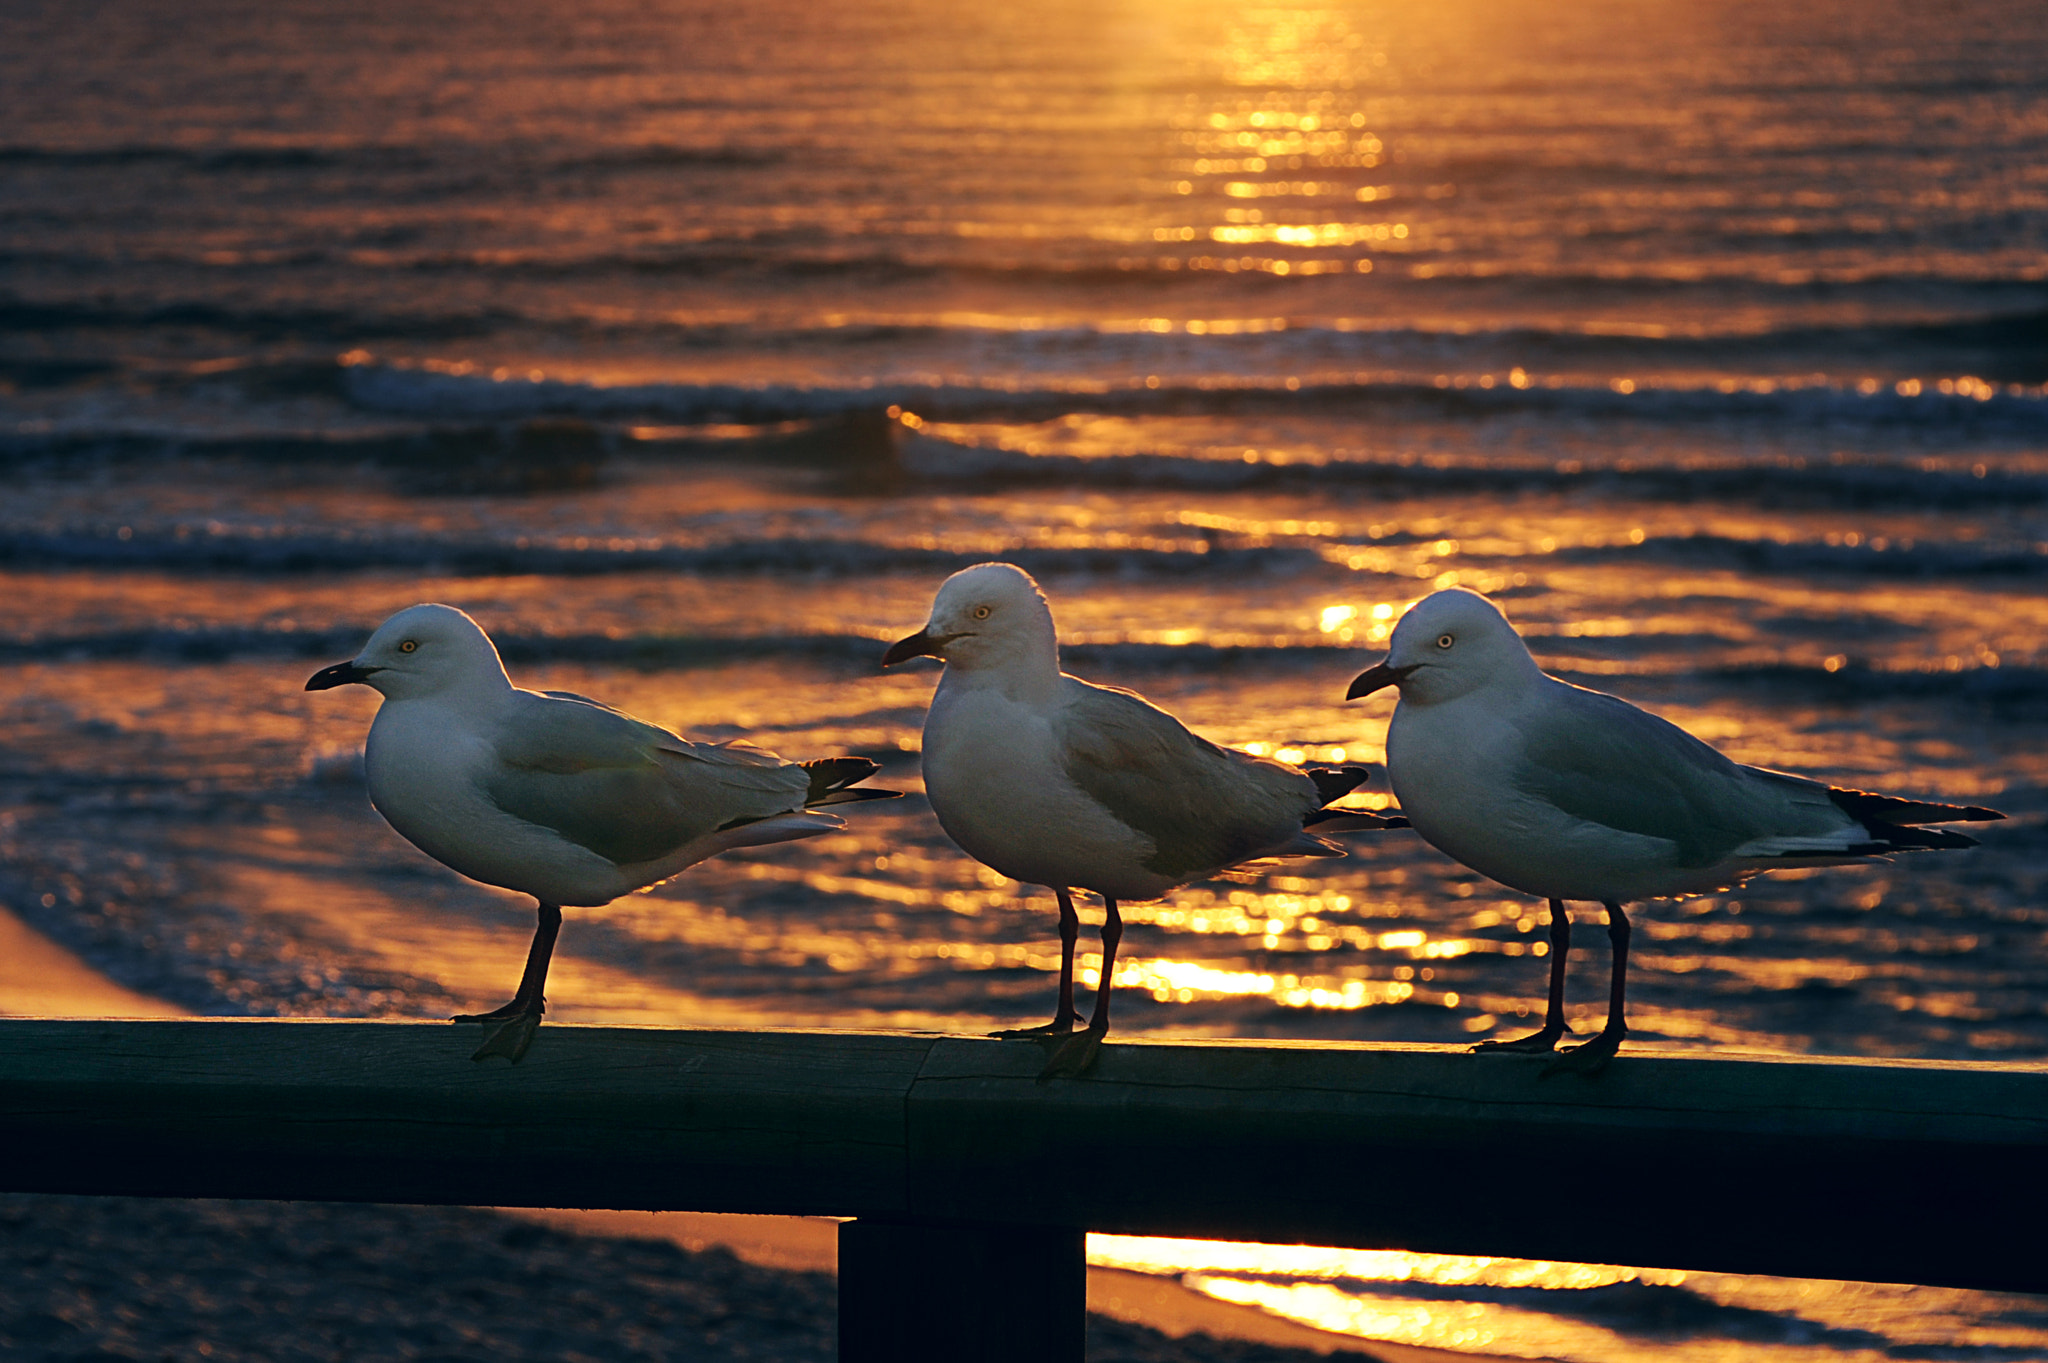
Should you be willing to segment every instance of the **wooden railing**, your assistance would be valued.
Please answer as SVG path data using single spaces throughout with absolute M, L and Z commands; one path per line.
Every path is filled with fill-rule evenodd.
M 1425 1046 L 1115 1041 L 1085 1079 L 1036 1083 L 1044 1052 L 1033 1044 L 915 1033 L 680 1030 L 546 1025 L 521 1065 L 470 1062 L 475 1033 L 443 1024 L 249 1020 L 97 1021 L 0 1021 L 0 1188 L 15 1191 L 807 1214 L 856 1218 L 841 1229 L 842 1359 L 1078 1361 L 1084 1296 L 1083 1233 L 1089 1230 L 2048 1291 L 2048 1066 L 1626 1053 L 1597 1077 L 1541 1077 L 1542 1060 Z

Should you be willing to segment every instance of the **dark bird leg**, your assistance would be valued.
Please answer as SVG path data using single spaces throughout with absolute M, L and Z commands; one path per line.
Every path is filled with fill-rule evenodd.
M 1106 1034 L 1109 1025 L 1111 992 L 1115 962 L 1123 930 L 1118 906 L 1115 898 L 1104 895 L 1106 918 L 1101 934 L 1103 958 L 1094 1006 L 1087 1031 L 1099 1036 Z
M 1041 1084 L 1055 1077 L 1075 1077 L 1087 1071 L 1094 1063 L 1102 1040 L 1109 1028 L 1111 991 L 1117 950 L 1122 934 L 1122 925 L 1116 899 L 1103 895 L 1106 917 L 1102 932 L 1103 958 L 1091 1021 L 1085 1030 L 1067 1038 L 1038 1077 Z
M 989 1035 L 1001 1039 L 1055 1036 L 1064 1036 L 1072 1032 L 1078 1016 L 1073 1004 L 1073 971 L 1075 951 L 1079 929 L 1079 919 L 1069 891 L 1063 887 L 1054 887 L 1060 910 L 1059 930 L 1063 949 L 1058 1005 L 1054 1019 L 1050 1023 L 1035 1027 L 997 1031 Z
M 471 1057 L 479 1061 L 491 1055 L 504 1055 L 515 1063 L 525 1054 L 545 1011 L 544 986 L 562 920 L 560 907 L 540 901 L 536 928 L 521 981 L 513 1000 L 499 1008 L 483 1014 L 455 1016 L 453 1022 L 503 1023 Z
M 1608 900 L 1605 904 L 1613 958 L 1609 1012 L 1603 1030 L 1592 1040 L 1562 1052 L 1545 1067 L 1544 1074 L 1565 1070 L 1586 1074 L 1597 1073 L 1613 1058 L 1628 1033 L 1624 1020 L 1625 978 L 1632 927 L 1619 903 Z
M 1570 947 L 1571 925 L 1564 901 L 1553 898 L 1548 901 L 1549 912 L 1550 972 L 1546 1017 L 1543 1027 L 1537 1032 L 1509 1041 L 1481 1041 L 1472 1049 L 1476 1052 L 1491 1050 L 1511 1052 L 1547 1053 L 1553 1051 L 1558 1040 L 1569 1031 L 1564 1014 L 1564 988 L 1567 959 Z

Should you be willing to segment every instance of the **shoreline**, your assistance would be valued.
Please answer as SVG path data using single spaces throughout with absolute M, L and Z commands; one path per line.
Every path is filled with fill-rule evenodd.
M 194 1017 L 190 1008 L 127 988 L 96 970 L 72 952 L 31 927 L 6 906 L 0 904 L 0 1017 L 106 1017 L 137 1018 Z

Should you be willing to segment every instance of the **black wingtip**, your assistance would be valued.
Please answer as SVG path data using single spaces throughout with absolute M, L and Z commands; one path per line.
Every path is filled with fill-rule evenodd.
M 879 763 L 862 757 L 841 756 L 816 759 L 801 763 L 809 778 L 809 787 L 805 802 L 808 807 L 826 801 L 826 797 L 836 795 L 842 798 L 829 801 L 833 803 L 845 802 L 846 790 L 880 771 Z M 886 792 L 884 797 L 898 792 Z
M 1349 831 L 1401 829 L 1411 827 L 1409 821 L 1397 812 L 1384 814 L 1361 809 L 1326 808 L 1311 813 L 1303 822 L 1304 831 L 1323 833 Z
M 1928 801 L 1919 801 L 1845 788 L 1830 787 L 1829 794 L 1834 804 L 1849 816 L 1865 823 L 1897 826 L 1960 822 L 2000 821 L 2008 817 L 2001 812 L 1985 807 L 1952 805 Z M 1972 842 L 1941 845 L 1976 845 Z M 1873 827 L 1873 834 L 1882 831 Z
M 1888 850 L 1961 849 L 1980 845 L 1977 839 L 1948 829 L 1902 826 L 1879 826 L 1871 828 L 1873 833 L 1883 838 Z
M 1348 794 L 1371 778 L 1372 770 L 1369 766 L 1360 765 L 1312 766 L 1303 769 L 1315 783 L 1321 804 L 1328 805 Z
M 879 788 L 860 787 L 832 790 L 819 797 L 807 800 L 806 808 L 816 808 L 872 800 L 901 798 L 903 792 Z

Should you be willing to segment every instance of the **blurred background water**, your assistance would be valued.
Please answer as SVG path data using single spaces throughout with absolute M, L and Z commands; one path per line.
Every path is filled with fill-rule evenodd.
M 952 569 L 1004 557 L 1041 577 L 1079 674 L 1135 687 L 1217 740 L 1296 758 L 1378 760 L 1391 698 L 1340 700 L 1409 601 L 1454 582 L 1495 595 L 1551 670 L 1657 710 L 1745 761 L 2010 812 L 1977 852 L 1799 875 L 1637 913 L 1630 1045 L 1946 1058 L 2048 1059 L 2048 20 L 2029 0 L 1348 4 L 1105 3 L 708 6 L 700 1 L 22 4 L 0 19 L 0 892 L 20 915 L 124 982 L 210 1013 L 429 1017 L 500 1001 L 515 978 L 531 905 L 459 879 L 400 842 L 367 806 L 356 763 L 374 696 L 299 690 L 398 606 L 443 599 L 479 617 L 524 685 L 580 690 L 699 736 L 748 736 L 793 757 L 862 752 L 914 798 L 854 814 L 846 834 L 729 857 L 568 923 L 550 1007 L 561 1020 L 982 1029 L 1040 1020 L 1058 963 L 1052 900 L 964 860 L 917 797 L 917 738 L 933 672 L 875 667 Z M 1133 906 L 1116 981 L 1123 1032 L 1460 1042 L 1524 1028 L 1543 998 L 1541 910 L 1399 835 L 1353 836 L 1351 856 Z M 1552 1358 L 2048 1358 L 2048 1308 L 2022 1297 L 1590 1267 L 1098 1240 L 1094 1256 L 1368 1338 Z M 1573 1016 L 1598 1023 L 1605 942 L 1588 933 Z

